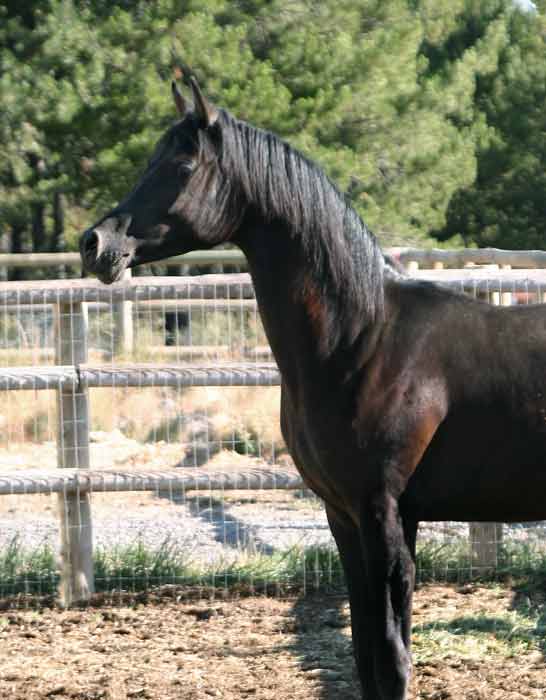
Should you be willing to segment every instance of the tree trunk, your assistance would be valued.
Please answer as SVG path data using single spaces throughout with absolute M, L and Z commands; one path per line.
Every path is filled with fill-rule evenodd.
M 24 226 L 19 223 L 15 224 L 12 224 L 11 231 L 11 238 L 10 253 L 20 253 L 24 252 Z M 25 278 L 25 270 L 20 268 L 11 268 L 8 272 L 8 279 L 14 281 L 19 281 Z
M 0 234 L 0 253 L 4 254 L 9 252 L 9 231 L 5 227 Z M 8 270 L 7 266 L 2 266 L 0 269 L 0 281 L 8 281 Z
M 32 252 L 38 253 L 44 250 L 46 246 L 45 217 L 45 206 L 43 202 L 33 204 L 32 209 L 32 227 L 31 231 L 32 239 Z
M 51 248 L 52 252 L 60 253 L 66 251 L 65 230 L 65 199 L 62 193 L 57 191 L 54 195 L 53 204 L 53 231 Z M 57 276 L 61 279 L 69 276 L 69 270 L 65 265 L 60 265 L 57 269 Z

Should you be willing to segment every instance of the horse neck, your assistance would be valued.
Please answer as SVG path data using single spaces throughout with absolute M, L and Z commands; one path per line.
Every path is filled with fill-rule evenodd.
M 369 306 L 364 298 L 349 299 L 337 281 L 319 276 L 309 261 L 308 252 L 301 239 L 281 223 L 273 224 L 260 221 L 243 227 L 236 240 L 247 258 L 261 316 L 268 339 L 284 379 L 290 383 L 301 382 L 303 373 L 328 370 L 332 379 L 336 381 L 362 363 L 372 350 L 373 341 L 381 324 L 379 316 L 370 317 Z

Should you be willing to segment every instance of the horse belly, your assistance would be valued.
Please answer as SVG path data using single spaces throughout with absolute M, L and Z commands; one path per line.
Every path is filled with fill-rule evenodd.
M 517 522 L 546 519 L 546 431 L 529 422 L 498 419 L 494 416 L 489 422 L 475 416 L 473 420 L 448 423 L 438 431 L 411 479 L 403 497 L 405 507 L 421 520 L 447 520 Z

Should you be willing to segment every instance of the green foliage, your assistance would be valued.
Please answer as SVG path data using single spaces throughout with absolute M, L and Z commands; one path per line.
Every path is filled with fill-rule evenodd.
M 538 2 L 539 13 L 522 13 L 508 0 L 294 0 L 224 0 L 140 2 L 92 0 L 36 0 L 20 4 L 4 0 L 0 2 L 0 229 L 24 227 L 28 241 L 37 206 L 46 206 L 46 229 L 51 230 L 53 193 L 64 192 L 69 208 L 67 219 L 72 246 L 84 223 L 117 201 L 133 184 L 159 134 L 175 117 L 168 85 L 176 55 L 192 66 L 211 97 L 240 117 L 280 134 L 324 166 L 384 243 L 428 243 L 433 232 L 443 241 L 459 234 L 468 243 L 503 245 L 507 247 L 539 246 L 544 238 L 545 118 L 544 5 Z
M 22 547 L 19 538 L 15 536 L 4 551 L 0 552 L 0 596 L 16 595 L 20 593 L 31 594 L 47 594 L 56 590 L 59 578 L 56 570 L 55 557 L 54 553 L 49 546 L 45 545 L 34 550 L 29 551 Z
M 440 239 L 446 239 L 455 234 L 461 234 L 465 240 L 479 245 L 509 248 L 543 248 L 546 240 L 545 194 L 546 190 L 546 114 L 543 107 L 546 102 L 545 15 L 509 11 L 505 7 L 491 26 L 497 26 L 498 54 L 496 63 L 489 71 L 479 73 L 475 93 L 475 111 L 485 126 L 476 142 L 477 174 L 471 185 L 458 190 L 450 200 L 445 226 L 437 232 Z M 503 3 L 488 3 L 498 9 Z
M 285 590 L 339 588 L 344 586 L 344 578 L 337 550 L 329 546 L 295 547 L 269 554 L 241 550 L 229 561 L 204 564 L 192 560 L 189 554 L 168 537 L 157 549 L 150 549 L 137 539 L 133 544 L 105 549 L 96 549 L 94 556 L 94 570 L 96 591 L 144 591 L 167 585 L 200 586 L 232 589 L 245 588 L 260 592 L 279 592 Z M 417 582 L 451 582 L 462 583 L 475 580 L 488 581 L 510 580 L 522 592 L 537 590 L 543 591 L 546 568 L 546 552 L 538 545 L 532 546 L 517 542 L 504 544 L 499 553 L 498 565 L 495 571 L 480 572 L 471 566 L 468 540 L 459 540 L 442 546 L 428 541 L 419 545 L 417 555 Z M 54 595 L 59 584 L 56 555 L 47 544 L 32 551 L 25 549 L 16 536 L 5 550 L 0 553 L 0 598 L 23 593 L 33 595 Z
M 129 545 L 97 550 L 94 556 L 94 575 L 96 592 L 116 591 L 129 592 L 145 591 L 166 585 L 200 586 L 236 589 L 242 587 L 260 592 L 269 592 L 308 587 L 318 588 L 343 586 L 343 578 L 337 553 L 329 547 L 292 548 L 269 555 L 240 552 L 235 560 L 206 565 L 193 562 L 180 547 L 167 538 L 158 549 L 150 550 L 139 540 Z M 50 595 L 56 593 L 59 583 L 55 554 L 47 544 L 34 551 L 26 550 L 15 537 L 6 550 L 0 553 L 0 598 L 22 593 L 32 595 Z
M 140 540 L 133 544 L 108 550 L 101 549 L 96 552 L 94 564 L 96 592 L 116 590 L 146 590 L 152 587 L 171 583 L 183 579 L 190 583 L 198 580 L 199 573 L 189 562 L 187 556 L 167 538 L 160 548 L 154 551 L 147 549 Z

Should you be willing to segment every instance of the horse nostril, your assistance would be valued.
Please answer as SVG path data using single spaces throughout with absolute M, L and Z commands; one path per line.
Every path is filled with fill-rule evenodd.
M 89 259 L 95 260 L 98 255 L 100 240 L 99 234 L 94 230 L 86 233 L 83 242 L 83 249 L 86 257 Z

